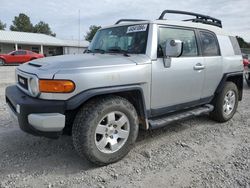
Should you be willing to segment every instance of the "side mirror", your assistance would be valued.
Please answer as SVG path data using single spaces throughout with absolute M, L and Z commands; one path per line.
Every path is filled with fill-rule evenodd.
M 183 49 L 183 42 L 179 40 L 168 40 L 167 42 L 166 40 L 165 47 L 165 57 L 178 57 L 182 55 Z
M 178 57 L 182 55 L 183 49 L 183 42 L 179 40 L 167 40 L 165 43 L 165 49 L 163 51 L 164 55 L 163 60 L 164 62 L 164 66 L 165 68 L 169 68 L 171 65 L 171 57 Z

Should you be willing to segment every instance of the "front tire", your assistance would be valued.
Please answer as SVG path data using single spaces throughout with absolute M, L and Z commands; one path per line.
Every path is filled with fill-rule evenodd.
M 219 122 L 225 122 L 231 119 L 235 113 L 237 109 L 238 103 L 238 89 L 236 85 L 232 82 L 226 82 L 224 87 L 220 93 L 214 98 L 214 110 L 210 113 L 210 117 L 215 120 Z
M 0 59 L 0 66 L 1 66 L 5 65 L 5 61 L 2 59 Z
M 126 156 L 131 149 L 136 140 L 138 133 L 139 128 L 138 123 L 138 117 L 136 111 L 134 107 L 130 102 L 125 99 L 118 96 L 108 96 L 110 97 L 99 98 L 91 100 L 80 109 L 77 114 L 74 121 L 72 131 L 73 144 L 80 156 L 84 156 L 90 161 L 98 165 L 105 165 L 116 162 Z

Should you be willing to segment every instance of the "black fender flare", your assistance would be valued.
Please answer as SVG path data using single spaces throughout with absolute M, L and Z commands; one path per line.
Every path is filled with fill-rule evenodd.
M 65 102 L 65 109 L 68 110 L 74 110 L 81 106 L 83 104 L 88 100 L 94 97 L 96 97 L 102 95 L 111 94 L 115 94 L 124 92 L 135 91 L 139 92 L 140 97 L 139 102 L 139 108 L 140 114 L 147 124 L 147 119 L 148 119 L 146 107 L 145 99 L 144 95 L 143 90 L 140 85 L 124 85 L 120 86 L 115 86 L 107 87 L 95 88 L 87 90 L 84 91 L 69 99 Z
M 230 80 L 230 79 L 235 77 L 239 77 L 241 79 L 238 79 L 236 84 L 238 88 L 239 92 L 239 100 L 242 100 L 243 90 L 243 71 L 239 71 L 235 72 L 225 73 L 222 78 L 219 84 L 216 89 L 215 94 L 217 94 L 221 92 L 226 82 L 226 81 Z

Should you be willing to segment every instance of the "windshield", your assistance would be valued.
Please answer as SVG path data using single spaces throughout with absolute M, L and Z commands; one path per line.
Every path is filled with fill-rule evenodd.
M 141 24 L 143 25 L 138 25 L 122 26 L 104 29 L 99 30 L 96 34 L 88 49 L 89 52 L 106 53 L 122 53 L 141 54 L 145 54 L 146 50 L 147 43 L 148 29 L 148 24 Z
M 11 51 L 13 52 L 9 52 L 8 55 L 11 55 L 15 53 L 17 51 Z

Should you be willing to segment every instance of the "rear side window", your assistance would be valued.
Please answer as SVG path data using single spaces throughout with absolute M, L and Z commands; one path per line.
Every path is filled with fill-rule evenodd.
M 241 55 L 242 53 L 241 52 L 240 47 L 236 38 L 237 37 L 229 36 L 231 43 L 233 47 L 234 53 L 236 55 Z
M 14 52 L 15 55 L 26 55 L 26 51 L 19 50 L 19 51 Z
M 220 54 L 220 52 L 217 40 L 214 34 L 210 33 L 211 32 L 200 31 L 201 47 L 203 56 L 219 56 Z
M 160 27 L 159 29 L 158 48 L 158 57 L 163 57 L 163 53 L 162 50 L 163 48 L 164 50 L 166 41 L 175 40 L 181 40 L 183 43 L 183 52 L 181 56 L 182 57 L 189 57 L 198 56 L 198 51 L 196 39 L 194 30 L 183 29 L 175 28 L 168 28 Z
M 20 55 L 26 55 L 26 51 L 20 51 Z

